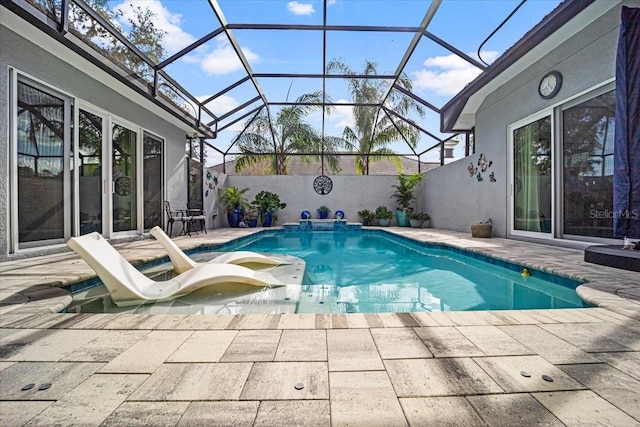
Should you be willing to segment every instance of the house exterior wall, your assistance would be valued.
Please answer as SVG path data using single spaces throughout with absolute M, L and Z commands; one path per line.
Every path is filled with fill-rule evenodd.
M 311 212 L 313 218 L 317 218 L 316 208 L 324 205 L 331 209 L 330 218 L 334 215 L 337 210 L 345 211 L 345 218 L 349 221 L 362 222 L 357 212 L 366 209 L 374 211 L 378 206 L 384 205 L 394 212 L 396 208 L 396 202 L 391 196 L 395 190 L 391 186 L 397 182 L 397 176 L 331 176 L 333 183 L 333 190 L 328 195 L 320 195 L 316 193 L 313 187 L 314 176 L 226 176 L 225 187 L 249 188 L 246 195 L 250 203 L 259 191 L 268 191 L 278 194 L 281 201 L 287 204 L 286 208 L 278 212 L 278 225 L 288 222 L 297 222 L 302 211 L 307 210 Z M 222 205 L 219 212 L 223 218 L 224 226 L 228 226 Z
M 508 233 L 509 194 L 507 146 L 508 142 L 507 126 L 531 115 L 561 103 L 614 77 L 616 49 L 620 22 L 620 11 L 622 4 L 637 6 L 637 2 L 623 2 L 543 57 L 533 65 L 500 87 L 486 98 L 477 111 L 475 133 L 476 153 L 467 157 L 426 173 L 420 208 L 431 214 L 433 227 L 469 232 L 471 224 L 492 218 L 494 235 L 505 237 Z M 561 71 L 563 78 L 563 85 L 557 96 L 547 101 L 538 95 L 538 85 L 542 77 L 551 70 Z M 480 153 L 493 162 L 491 166 L 483 175 L 483 181 L 479 181 L 467 171 L 469 164 L 477 165 Z M 494 173 L 497 182 L 489 182 L 489 172 Z
M 9 156 L 10 150 L 9 127 L 10 112 L 9 97 L 9 66 L 43 82 L 49 86 L 135 124 L 165 140 L 165 184 L 166 198 L 177 208 L 184 208 L 187 200 L 186 185 L 185 131 L 171 124 L 128 99 L 105 84 L 55 56 L 4 26 L 0 25 L 0 96 L 2 100 L 0 104 L 0 259 L 7 258 L 9 251 Z

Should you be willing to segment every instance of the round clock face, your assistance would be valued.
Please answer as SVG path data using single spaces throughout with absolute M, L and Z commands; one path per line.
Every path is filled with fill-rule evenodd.
M 539 84 L 539 93 L 542 98 L 548 99 L 553 97 L 559 92 L 562 82 L 562 77 L 560 73 L 555 71 L 551 72 L 543 77 Z

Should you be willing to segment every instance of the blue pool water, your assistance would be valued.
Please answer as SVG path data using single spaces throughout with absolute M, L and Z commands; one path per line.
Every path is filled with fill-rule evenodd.
M 525 279 L 521 274 L 521 267 L 467 252 L 434 244 L 423 244 L 377 230 L 363 230 L 355 232 L 297 232 L 267 231 L 217 247 L 216 251 L 246 250 L 293 255 L 305 259 L 306 267 L 302 292 L 297 308 L 298 313 L 338 312 L 350 313 L 441 311 L 568 308 L 585 306 L 574 290 L 581 282 L 531 270 L 531 276 Z M 203 253 L 196 256 L 207 258 Z

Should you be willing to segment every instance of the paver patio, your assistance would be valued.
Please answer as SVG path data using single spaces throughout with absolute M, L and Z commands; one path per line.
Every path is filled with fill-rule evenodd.
M 398 228 L 388 230 L 426 241 L 436 241 L 543 268 L 552 260 L 555 271 L 591 280 L 579 293 L 597 307 L 576 309 L 472 312 L 305 315 L 286 314 L 192 315 L 93 314 L 59 313 L 71 299 L 64 290 L 52 288 L 93 276 L 92 270 L 71 252 L 0 263 L 0 425 L 181 425 L 273 425 L 460 425 L 582 425 L 640 426 L 640 301 L 632 298 L 640 287 L 640 274 L 583 263 L 581 250 L 539 245 L 503 239 L 471 239 L 465 233 L 428 229 L 418 231 Z M 141 263 L 164 255 L 157 243 L 149 239 L 115 245 L 132 262 Z M 229 240 L 249 231 L 225 229 L 175 241 L 183 248 Z M 30 382 L 36 385 L 27 391 L 21 389 Z M 37 389 L 48 382 L 50 389 Z

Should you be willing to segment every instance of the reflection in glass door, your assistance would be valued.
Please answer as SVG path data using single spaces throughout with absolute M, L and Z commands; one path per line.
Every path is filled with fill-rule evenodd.
M 62 239 L 70 235 L 70 211 L 64 202 L 70 198 L 69 169 L 68 159 L 70 154 L 67 120 L 70 113 L 69 103 L 63 99 L 22 81 L 17 82 L 17 145 L 16 149 L 17 159 L 17 212 L 18 244 L 22 243 Z
M 136 230 L 137 228 L 137 211 L 136 194 L 137 182 L 136 174 L 137 154 L 136 150 L 137 140 L 137 133 L 119 124 L 114 124 L 112 130 L 112 157 L 113 167 L 112 178 L 113 182 L 112 201 L 112 222 L 114 232 Z
M 103 118 L 99 116 L 80 109 L 79 114 L 79 126 L 78 143 L 79 163 L 78 167 L 79 191 L 78 199 L 79 209 L 80 234 L 86 234 L 94 231 L 103 234 L 102 211 L 103 202 L 102 183 Z
M 163 140 L 145 132 L 143 139 L 143 188 L 144 210 L 144 230 L 146 231 L 157 225 L 162 227 L 163 209 Z
M 544 233 L 551 233 L 552 227 L 552 206 L 551 141 L 551 117 L 547 116 L 534 122 L 513 130 L 513 229 L 518 231 Z
M 563 110 L 562 115 L 563 137 L 563 191 L 564 195 L 563 214 L 563 233 L 572 235 L 609 238 L 613 236 L 613 181 L 614 159 L 615 107 L 615 91 L 609 91 L 599 96 L 590 98 Z

